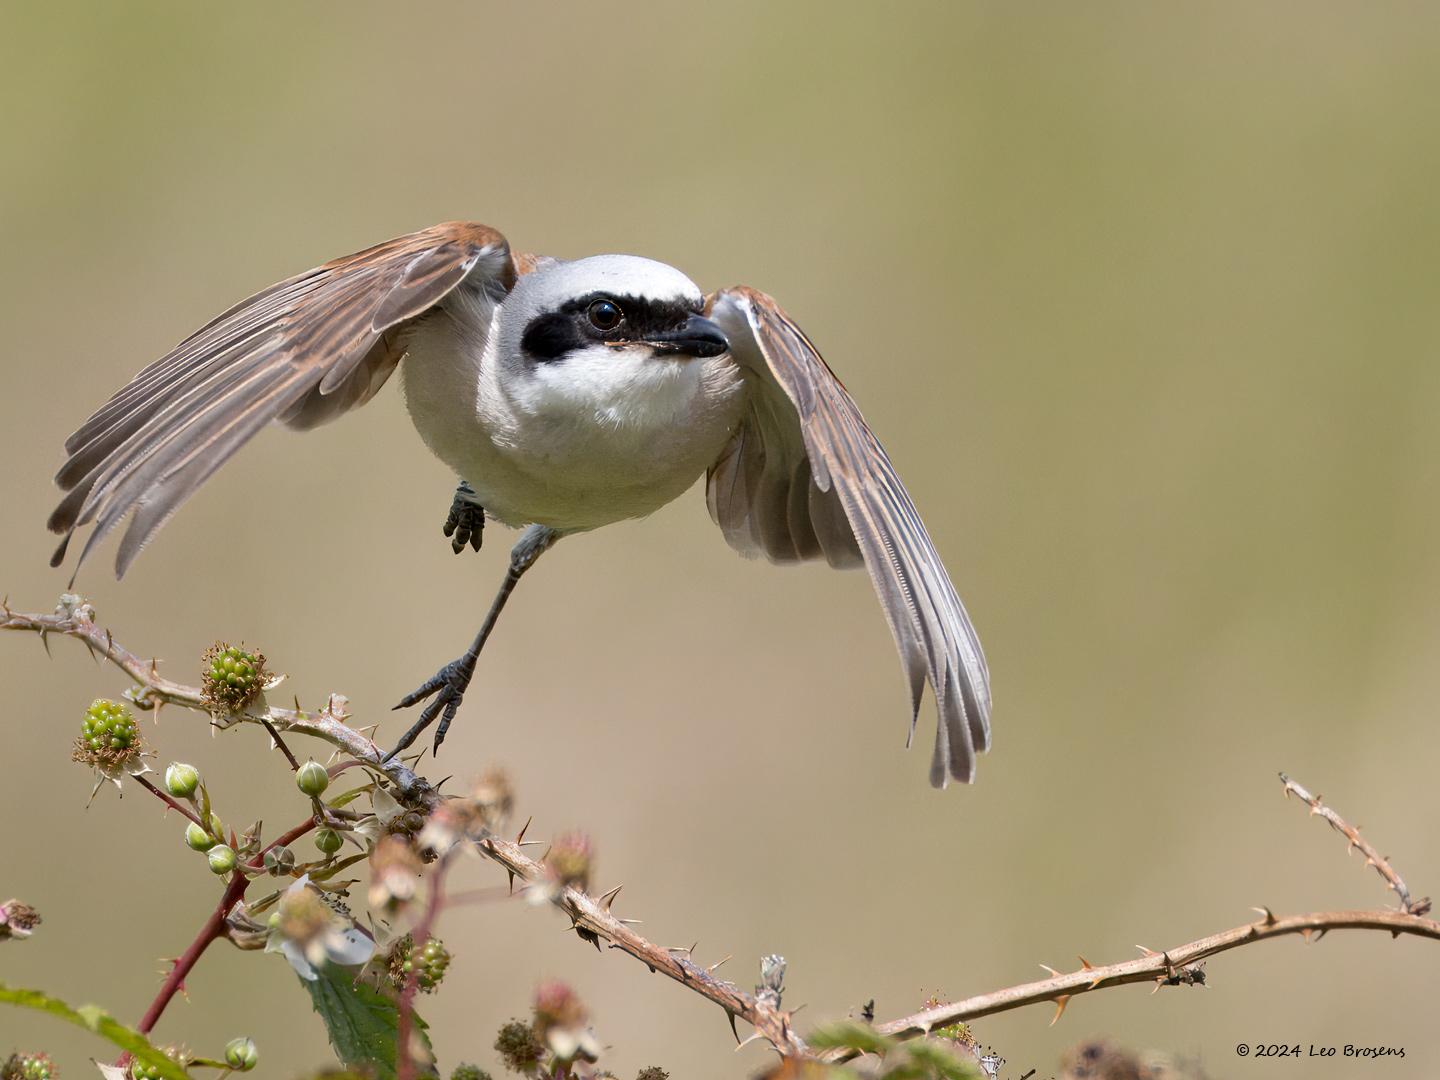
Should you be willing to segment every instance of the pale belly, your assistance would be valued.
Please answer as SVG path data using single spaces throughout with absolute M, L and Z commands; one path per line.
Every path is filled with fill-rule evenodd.
M 477 366 L 457 362 L 454 338 L 419 335 L 402 364 L 401 376 L 412 421 L 433 452 L 471 486 L 488 515 L 513 526 L 537 523 L 565 532 L 584 531 L 625 519 L 647 516 L 681 495 L 716 461 L 740 422 L 743 405 L 740 378 L 729 357 L 682 361 L 697 366 L 660 395 L 636 395 L 642 406 L 654 400 L 657 407 L 626 408 L 622 417 L 598 416 L 594 409 L 558 408 L 537 414 L 497 406 L 494 388 L 482 389 Z

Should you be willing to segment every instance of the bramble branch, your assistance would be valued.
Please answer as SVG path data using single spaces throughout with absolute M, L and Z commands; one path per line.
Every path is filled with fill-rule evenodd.
M 1310 942 L 1332 930 L 1353 929 L 1384 931 L 1395 935 L 1408 934 L 1440 941 L 1440 922 L 1398 911 L 1336 911 L 1277 917 L 1266 912 L 1260 920 L 1157 953 L 1146 949 L 1143 957 L 1106 966 L 1083 965 L 1078 971 L 977 996 L 932 1008 L 877 1026 L 878 1032 L 902 1040 L 919 1037 L 948 1025 L 1043 1002 L 1055 1003 L 1057 1020 L 1071 998 L 1091 991 L 1135 983 L 1174 984 L 1194 978 L 1195 966 L 1211 956 L 1263 940 L 1297 934 Z M 828 1061 L 846 1061 L 855 1054 L 842 1051 L 821 1056 Z
M 768 999 L 762 1000 L 695 963 L 687 950 L 670 950 L 646 940 L 611 911 L 616 889 L 597 898 L 570 886 L 550 889 L 551 902 L 568 916 L 580 937 L 597 945 L 599 938 L 725 1009 L 732 1022 L 741 1018 L 783 1053 L 807 1053 L 806 1045 L 790 1024 L 789 1015 Z M 140 657 L 120 644 L 110 631 L 97 625 L 91 605 L 67 593 L 53 615 L 16 612 L 0 601 L 0 629 L 37 632 L 46 642 L 51 634 L 77 639 L 93 653 L 122 669 L 139 687 L 130 697 L 137 707 L 157 709 L 169 703 L 209 714 L 201 689 L 168 679 L 159 674 L 157 660 Z M 251 706 L 233 720 L 256 724 L 281 733 L 306 735 L 329 743 L 371 771 L 387 777 L 402 800 L 429 813 L 446 801 L 433 786 L 398 759 L 385 760 L 385 752 L 372 740 L 345 722 L 348 713 L 345 699 L 334 694 L 318 713 L 265 705 Z M 513 877 L 536 887 L 550 887 L 545 867 L 525 854 L 519 842 L 491 835 L 477 845 L 482 854 L 503 866 Z
M 1321 816 L 1337 831 L 1346 837 L 1349 842 L 1348 850 L 1358 849 L 1365 857 L 1368 865 L 1373 866 L 1400 900 L 1401 910 L 1408 914 L 1426 915 L 1432 906 L 1429 897 L 1413 901 L 1405 883 L 1386 858 L 1382 856 L 1359 833 L 1358 829 L 1348 823 L 1333 809 L 1324 805 L 1319 795 L 1312 795 L 1303 787 L 1281 772 L 1279 776 L 1287 799 L 1292 793 L 1310 806 L 1311 814 Z
M 1431 907 L 1429 899 L 1412 900 L 1407 887 L 1393 867 L 1339 815 L 1282 773 L 1285 795 L 1296 794 L 1359 849 L 1401 899 L 1402 910 L 1334 911 L 1278 917 L 1267 908 L 1256 908 L 1263 918 L 1159 953 L 1139 945 L 1141 958 L 1097 968 L 1080 956 L 1082 969 L 1065 975 L 1043 964 L 1053 977 L 936 1006 L 876 1027 L 880 1033 L 901 1040 L 923 1037 L 938 1028 L 1042 1002 L 1053 1003 L 1056 1008 L 1052 1023 L 1059 1019 L 1072 997 L 1096 990 L 1151 981 L 1155 987 L 1204 984 L 1203 962 L 1211 956 L 1253 943 L 1287 935 L 1299 935 L 1307 942 L 1318 940 L 1331 930 L 1350 929 L 1368 930 L 1440 940 L 1440 923 L 1426 917 Z M 839 1062 L 858 1056 L 856 1051 L 839 1048 L 821 1055 L 822 1061 Z

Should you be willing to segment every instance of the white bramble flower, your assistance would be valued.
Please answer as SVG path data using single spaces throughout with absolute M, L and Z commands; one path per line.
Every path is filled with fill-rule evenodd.
M 316 967 L 328 962 L 344 966 L 357 966 L 368 962 L 375 952 L 374 941 L 334 911 L 310 885 L 307 873 L 285 891 L 271 920 L 271 927 L 266 952 L 281 952 L 302 979 L 313 981 L 317 978 Z

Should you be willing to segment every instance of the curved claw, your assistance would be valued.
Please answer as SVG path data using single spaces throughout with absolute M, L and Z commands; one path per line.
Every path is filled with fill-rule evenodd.
M 485 518 L 484 508 L 475 501 L 475 493 L 467 483 L 462 482 L 457 489 L 443 527 L 444 536 L 451 538 L 451 546 L 454 554 L 460 554 L 468 544 L 476 552 L 481 548 Z
M 444 665 L 430 680 L 401 699 L 391 711 L 410 707 L 434 695 L 421 712 L 415 723 L 407 730 L 395 746 L 381 761 L 388 761 L 410 746 L 421 733 L 439 718 L 440 722 L 433 741 L 433 752 L 438 752 L 463 700 L 475 669 L 475 660 L 469 656 Z

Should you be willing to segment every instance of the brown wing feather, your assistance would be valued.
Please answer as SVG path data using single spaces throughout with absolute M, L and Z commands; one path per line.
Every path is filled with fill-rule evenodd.
M 135 511 L 116 559 L 117 576 L 122 575 L 147 541 L 196 489 L 264 425 L 276 418 L 301 429 L 314 426 L 368 401 L 404 355 L 404 324 L 432 308 L 474 271 L 503 290 L 512 286 L 515 272 L 504 236 L 489 227 L 470 222 L 449 222 L 382 243 L 268 287 L 217 317 L 137 375 L 66 440 L 67 459 L 55 479 L 69 493 L 49 519 L 49 528 L 65 535 L 51 563 L 58 565 L 76 528 L 96 523 L 78 562 L 129 512 Z
M 707 499 L 712 514 L 733 547 L 782 561 L 823 556 L 836 565 L 851 551 L 862 558 L 886 616 L 910 686 L 912 704 L 911 736 L 926 681 L 933 688 L 939 717 L 930 779 L 938 787 L 951 778 L 972 781 L 976 754 L 989 748 L 989 674 L 977 635 L 905 487 L 851 397 L 804 334 L 768 295 L 738 286 L 711 297 L 711 314 L 728 333 L 735 361 L 754 374 L 750 416 L 708 478 Z

